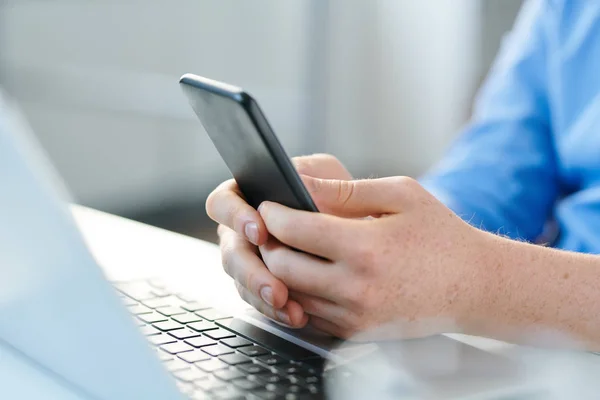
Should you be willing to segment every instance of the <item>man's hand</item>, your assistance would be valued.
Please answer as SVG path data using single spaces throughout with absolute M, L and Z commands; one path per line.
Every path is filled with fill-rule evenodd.
M 305 212 L 291 209 L 272 202 L 265 202 L 259 208 L 260 215 L 271 237 L 260 245 L 260 252 L 271 274 L 290 290 L 290 294 L 310 317 L 310 323 L 323 331 L 345 338 L 373 329 L 387 327 L 385 331 L 377 332 L 376 337 L 416 337 L 459 330 L 468 311 L 480 297 L 482 274 L 476 267 L 487 254 L 492 235 L 471 227 L 410 178 L 402 177 L 354 181 L 331 180 L 303 177 L 308 189 L 318 205 L 330 210 L 331 214 Z M 377 214 L 378 218 L 361 218 Z
M 308 317 L 296 301 L 289 299 L 288 287 L 266 268 L 259 254 L 257 246 L 266 244 L 269 235 L 260 214 L 244 200 L 234 180 L 230 180 L 225 182 L 212 192 L 207 200 L 206 209 L 209 216 L 220 224 L 218 230 L 224 270 L 235 280 L 238 291 L 243 299 L 268 317 L 291 326 L 300 327 L 307 323 Z M 313 177 L 346 180 L 352 179 L 351 175 L 334 156 L 318 154 L 310 156 L 293 158 L 293 162 L 300 174 Z M 317 207 L 323 212 L 328 212 L 327 204 L 320 204 L 317 200 Z

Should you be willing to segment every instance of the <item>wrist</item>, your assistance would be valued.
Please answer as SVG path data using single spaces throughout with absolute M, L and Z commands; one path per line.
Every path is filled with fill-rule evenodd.
M 503 298 L 506 294 L 503 289 L 506 285 L 506 280 L 510 273 L 506 270 L 511 267 L 506 256 L 514 255 L 520 243 L 500 236 L 473 228 L 477 233 L 478 239 L 471 245 L 475 249 L 470 255 L 464 266 L 461 279 L 463 298 L 457 311 L 456 321 L 461 333 L 488 337 L 493 330 L 493 326 L 496 322 L 496 317 L 503 306 Z

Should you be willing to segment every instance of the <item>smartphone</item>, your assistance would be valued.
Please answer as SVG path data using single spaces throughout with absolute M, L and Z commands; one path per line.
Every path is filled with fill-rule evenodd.
M 276 202 L 294 209 L 319 212 L 305 186 L 257 103 L 249 94 L 237 87 L 191 74 L 185 74 L 180 79 L 180 84 L 191 105 L 216 148 L 232 174 L 247 202 L 256 209 L 264 201 Z

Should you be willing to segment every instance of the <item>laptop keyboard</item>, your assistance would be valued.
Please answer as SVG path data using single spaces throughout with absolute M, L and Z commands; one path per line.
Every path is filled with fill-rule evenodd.
M 180 390 L 191 399 L 317 399 L 324 398 L 322 380 L 324 359 L 316 354 L 246 322 L 235 318 L 207 305 L 170 292 L 157 280 L 114 283 L 122 299 L 167 370 L 173 375 Z

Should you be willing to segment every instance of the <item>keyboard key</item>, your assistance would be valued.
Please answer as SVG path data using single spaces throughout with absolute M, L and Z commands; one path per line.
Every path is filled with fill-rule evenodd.
M 188 339 L 185 340 L 185 343 L 197 348 L 208 346 L 215 345 L 219 343 L 214 340 L 207 337 L 201 336 L 203 337 L 196 337 Z
M 306 386 L 307 390 L 311 393 L 314 394 L 323 392 L 323 388 L 319 385 L 312 384 Z
M 286 385 L 284 384 L 268 384 L 264 387 L 269 391 L 282 393 L 285 393 L 286 389 Z
M 250 357 L 262 356 L 263 355 L 267 354 L 271 354 L 269 351 L 264 348 L 260 346 L 251 346 L 239 348 L 238 351 Z
M 285 378 L 280 375 L 276 374 L 271 374 L 269 375 L 257 375 L 257 378 L 261 380 L 265 383 L 270 383 L 274 384 L 282 382 Z
M 287 375 L 286 378 L 288 382 L 294 385 L 298 385 L 302 386 L 305 385 L 305 380 L 302 376 L 296 375 Z
M 227 385 L 226 383 L 220 380 L 214 378 L 210 378 L 208 379 L 198 380 L 193 383 L 195 387 L 207 392 L 215 390 L 218 390 L 226 387 Z
M 144 305 L 137 303 L 134 304 L 127 307 L 130 313 L 136 315 L 144 314 L 148 314 L 153 312 L 153 310 L 149 308 Z
M 138 315 L 137 318 L 138 318 L 142 321 L 148 323 L 154 323 L 168 320 L 168 318 L 163 315 L 159 314 L 160 313 L 152 312 L 154 313 Z
M 165 366 L 168 371 L 173 372 L 181 370 L 190 368 L 189 364 L 179 359 L 175 358 L 165 362 L 164 363 Z M 185 354 L 187 353 L 183 353 L 181 354 Z
M 213 321 L 223 319 L 232 318 L 232 316 L 230 315 L 225 314 L 213 308 L 208 308 L 210 309 L 203 310 L 196 312 L 196 314 L 204 319 L 209 321 Z
M 318 376 L 307 376 L 309 377 L 305 377 L 305 383 L 308 384 L 321 384 L 321 378 Z
M 157 353 L 160 361 L 163 362 L 165 362 L 173 359 L 173 355 L 169 354 L 165 352 L 160 349 L 157 349 Z
M 271 374 L 272 372 L 271 370 L 261 365 L 252 363 L 252 364 L 248 363 L 250 364 L 241 364 L 236 367 L 249 374 L 259 375 L 260 374 Z
M 206 378 L 206 373 L 196 368 L 190 368 L 183 370 L 174 372 L 173 375 L 179 380 L 186 382 L 193 382 L 200 379 Z
M 192 313 L 186 312 L 180 315 L 175 315 L 171 318 L 178 322 L 185 324 L 193 322 L 201 321 L 203 319 Z M 160 309 L 157 310 L 160 312 Z
M 308 376 L 314 374 L 303 368 L 299 365 L 295 364 L 288 364 L 284 365 L 278 364 L 276 368 L 278 372 L 284 375 L 291 375 Z
M 193 297 L 186 293 L 176 293 L 177 297 L 181 299 L 183 301 L 187 303 L 195 302 L 197 299 L 197 297 Z
M 239 388 L 243 390 L 252 390 L 258 388 L 262 386 L 260 383 L 248 380 L 245 378 L 241 378 L 239 379 L 233 380 L 232 383 Z
M 234 350 L 226 346 L 219 344 L 212 346 L 206 346 L 201 348 L 204 352 L 210 355 L 215 357 L 227 354 L 234 353 Z
M 142 303 L 151 308 L 155 309 L 160 307 L 175 306 L 180 306 L 184 304 L 180 299 L 175 296 L 170 296 L 166 297 L 153 298 L 148 300 L 142 301 Z
M 217 329 L 219 327 L 214 324 L 210 322 L 206 321 L 198 321 L 200 322 L 195 322 L 187 325 L 187 327 L 197 331 L 202 332 L 209 330 Z
M 278 355 L 274 354 L 269 354 L 256 358 L 256 359 L 261 362 L 267 365 L 272 366 L 280 364 L 288 363 L 289 361 Z
M 164 289 L 159 288 L 155 288 L 151 290 L 151 292 L 152 294 L 157 297 L 165 297 L 170 295 L 171 293 Z
M 237 353 L 235 354 L 230 354 L 219 357 L 219 359 L 223 361 L 232 366 L 240 364 L 247 363 L 251 362 L 251 359 L 241 354 Z
M 114 286 L 120 291 L 126 295 L 136 300 L 141 301 L 150 299 L 155 297 L 151 292 L 153 288 L 145 282 L 124 282 L 122 283 L 115 283 Z
M 181 381 L 176 381 L 176 384 L 179 389 L 182 393 L 187 395 L 191 394 L 195 390 L 194 386 L 190 383 L 185 382 Z
M 158 335 L 149 336 L 148 339 L 151 343 L 157 346 L 160 346 L 165 344 L 174 343 L 178 341 L 174 338 L 168 335 L 162 333 Z
M 169 336 L 170 335 L 178 339 L 185 339 L 193 337 L 201 336 L 200 332 L 193 331 L 189 329 L 180 329 L 173 331 L 169 332 Z
M 244 377 L 247 375 L 238 369 L 232 368 L 227 368 L 229 369 L 225 369 L 217 371 L 213 374 L 218 378 L 227 381 L 228 381 L 242 377 Z
M 161 333 L 159 330 L 150 325 L 143 325 L 145 326 L 141 327 L 141 331 L 143 335 L 148 336 L 156 335 Z
M 238 389 L 233 387 L 224 387 L 226 388 L 214 389 L 211 393 L 211 395 L 220 400 L 245 400 L 246 398 L 244 393 Z
M 275 400 L 280 398 L 279 394 L 275 392 L 269 391 L 266 389 L 259 389 L 251 392 L 257 397 L 264 400 Z
M 166 332 L 184 328 L 184 325 L 181 324 L 177 322 L 170 320 L 166 321 L 165 321 L 154 323 L 153 326 L 157 329 L 161 331 Z
M 199 350 L 192 350 L 194 351 L 189 351 L 178 354 L 178 356 L 180 359 L 189 363 L 194 363 L 202 361 L 210 360 L 212 357 L 209 355 Z
M 129 297 L 123 295 L 119 295 L 121 296 L 121 300 L 125 306 L 130 307 L 130 306 L 134 306 L 139 304 L 138 302 L 134 300 Z
M 193 312 L 203 310 L 210 309 L 211 307 L 201 303 L 194 301 L 183 304 L 182 303 L 182 308 L 183 308 L 188 311 Z M 182 299 L 185 300 L 185 298 Z
M 187 312 L 186 311 L 179 307 L 175 306 L 167 306 L 165 307 L 161 307 L 154 309 L 158 312 L 166 316 L 171 316 L 179 314 L 184 314 Z
M 232 331 L 239 335 L 249 339 L 275 352 L 292 360 L 317 359 L 321 358 L 315 353 L 284 339 L 237 318 L 216 321 L 216 324 L 224 328 Z
M 202 390 L 196 389 L 194 392 L 189 395 L 191 399 L 192 400 L 210 400 L 211 398 L 211 396 L 204 391 Z
M 194 364 L 196 366 L 202 370 L 206 372 L 213 372 L 222 369 L 228 368 L 230 366 L 229 365 L 215 358 L 207 361 L 198 362 Z
M 224 339 L 228 338 L 235 337 L 235 335 L 229 331 L 219 328 L 218 329 L 207 331 L 204 334 L 204 335 L 216 340 Z
M 253 343 L 247 340 L 240 337 L 233 337 L 235 338 L 230 338 L 222 340 L 221 339 L 221 343 L 233 348 L 236 348 L 248 346 L 252 346 L 254 344 Z
M 181 342 L 175 342 L 177 343 L 173 343 L 162 345 L 161 348 L 165 351 L 171 354 L 177 354 L 193 350 L 193 347 L 190 346 L 185 343 Z
M 152 286 L 154 288 L 164 289 L 166 288 L 166 284 L 159 278 L 151 278 L 146 281 L 148 285 Z
M 300 393 L 306 390 L 303 389 L 303 388 L 297 385 L 291 385 L 287 387 L 288 394 L 289 393 Z

